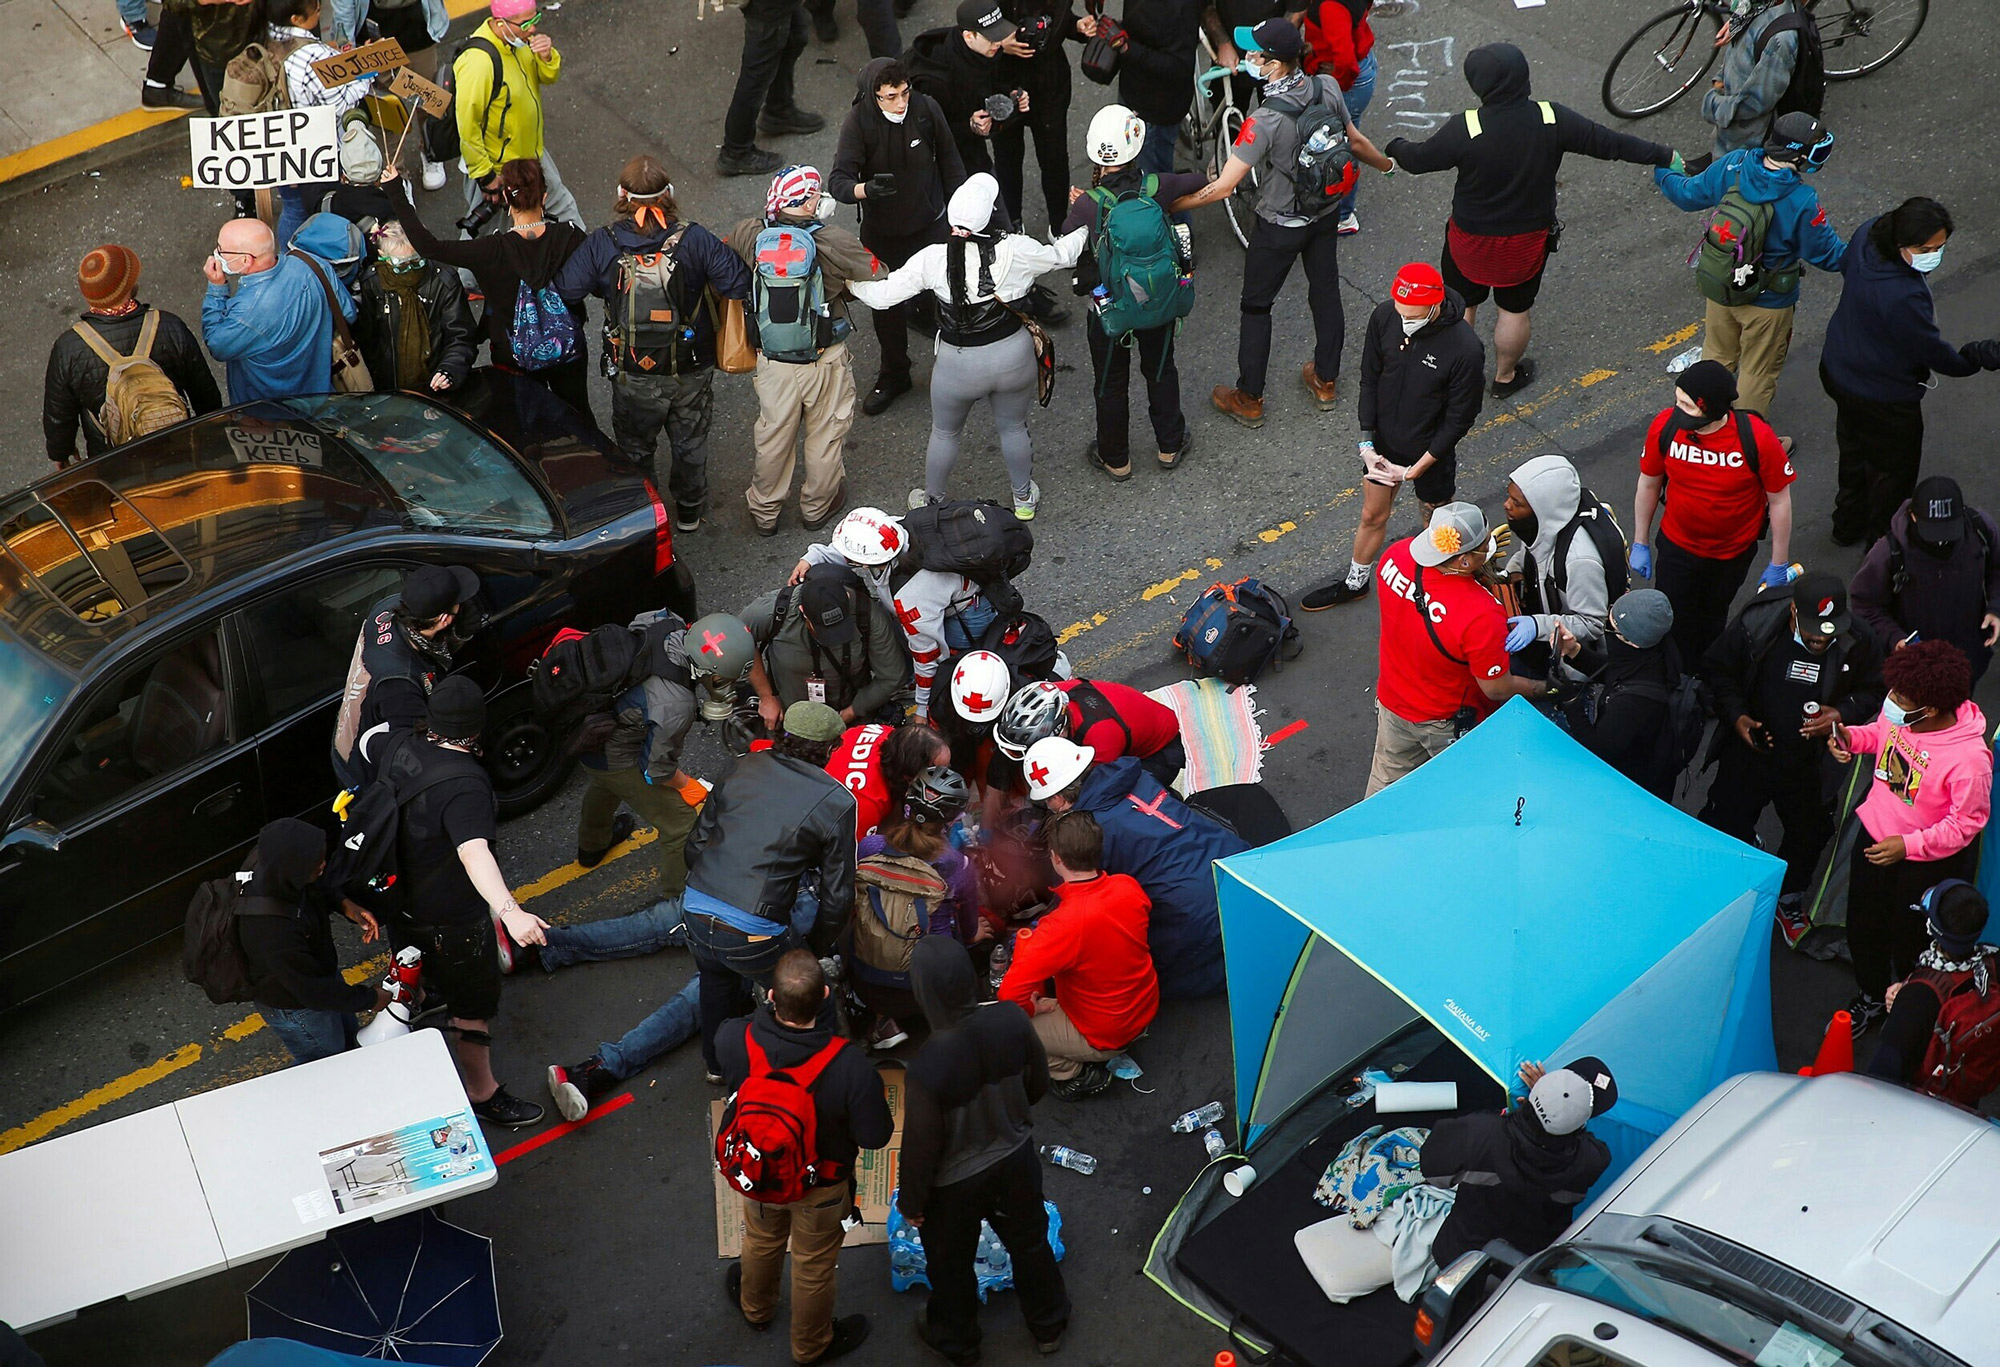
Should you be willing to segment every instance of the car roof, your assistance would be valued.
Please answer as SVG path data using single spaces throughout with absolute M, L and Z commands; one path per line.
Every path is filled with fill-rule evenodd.
M 1876 1079 L 1842 1073 L 1812 1079 L 1760 1072 L 1732 1080 L 1608 1200 L 1606 1211 L 1640 1217 L 1661 1216 L 1722 1237 L 1813 1277 L 1967 1361 L 1989 1360 L 2000 1337 L 2000 1224 L 2000 1127 L 1983 1117 Z

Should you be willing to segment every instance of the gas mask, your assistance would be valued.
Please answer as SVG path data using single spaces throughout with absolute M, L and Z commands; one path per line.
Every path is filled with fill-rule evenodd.
M 693 690 L 696 695 L 700 716 L 704 721 L 717 722 L 728 720 L 735 710 L 737 680 L 695 671 L 693 678 Z

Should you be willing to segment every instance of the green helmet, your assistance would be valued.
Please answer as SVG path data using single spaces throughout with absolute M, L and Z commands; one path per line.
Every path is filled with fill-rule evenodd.
M 726 613 L 711 613 L 695 621 L 686 630 L 684 646 L 695 680 L 701 690 L 701 714 L 709 720 L 721 720 L 729 715 L 733 707 L 736 683 L 745 677 L 755 656 L 756 644 L 751 632 L 739 618 Z

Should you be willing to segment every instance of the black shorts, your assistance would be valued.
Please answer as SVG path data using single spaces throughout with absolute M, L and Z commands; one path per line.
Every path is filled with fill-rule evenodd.
M 1446 284 L 1460 295 L 1467 308 L 1483 303 L 1491 294 L 1499 309 L 1512 313 L 1528 313 L 1532 308 L 1540 289 L 1548 259 L 1546 255 L 1534 275 L 1527 280 L 1511 286 L 1494 287 L 1475 283 L 1466 278 L 1452 259 L 1448 238 L 1440 253 L 1440 272 Z
M 414 922 L 398 914 L 386 922 L 392 946 L 397 949 L 413 944 L 423 953 L 422 980 L 426 993 L 442 995 L 455 1019 L 493 1020 L 499 1012 L 502 980 L 494 928 L 489 920 L 468 924 L 434 925 Z
M 1456 489 L 1456 463 L 1455 454 L 1452 458 L 1434 462 L 1430 467 L 1408 482 L 1419 501 L 1436 507 L 1454 500 Z M 1406 467 L 1415 464 L 1419 456 L 1405 456 L 1382 449 L 1379 454 L 1394 464 Z

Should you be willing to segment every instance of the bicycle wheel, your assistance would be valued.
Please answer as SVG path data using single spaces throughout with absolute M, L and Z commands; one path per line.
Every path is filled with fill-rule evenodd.
M 1685 4 L 1656 16 L 1624 43 L 1608 68 L 1601 85 L 1601 101 L 1612 114 L 1625 119 L 1641 119 L 1667 108 L 1699 83 L 1714 64 L 1718 51 L 1713 43 L 1720 26 L 1714 14 L 1705 7 Z
M 1247 250 L 1250 230 L 1254 222 L 1254 207 L 1260 175 L 1254 169 L 1222 205 L 1235 239 Z M 1215 128 L 1215 135 L 1208 146 L 1208 163 L 1205 168 L 1211 179 L 1219 176 L 1244 121 L 1243 112 L 1230 106 L 1223 110 Z
M 1814 13 L 1825 52 L 1826 76 L 1829 81 L 1852 80 L 1882 68 L 1911 45 L 1927 18 L 1929 0 L 1821 0 Z

